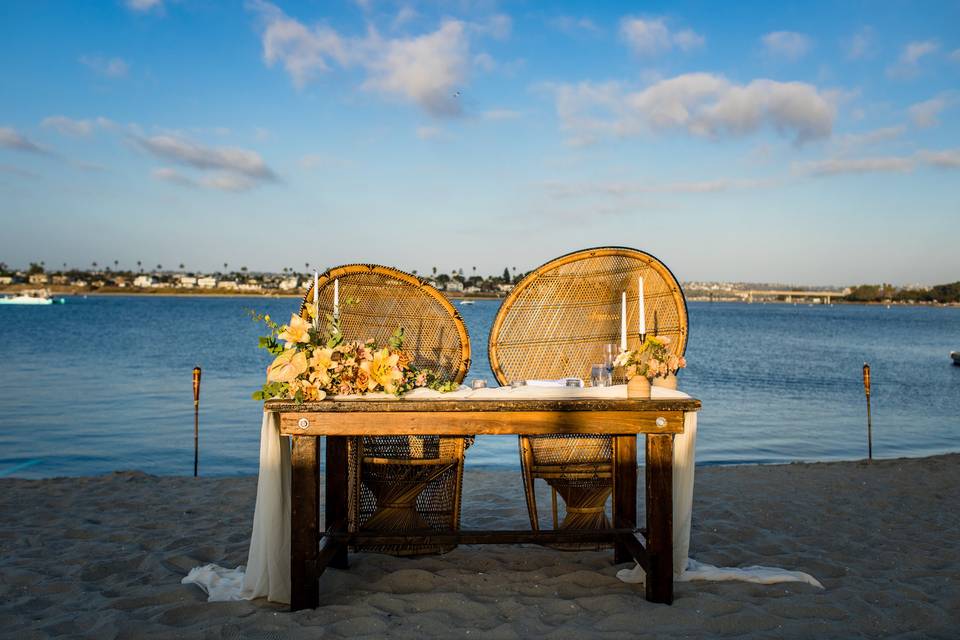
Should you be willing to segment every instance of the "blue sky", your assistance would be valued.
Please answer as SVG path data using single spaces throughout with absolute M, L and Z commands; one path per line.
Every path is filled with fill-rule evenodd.
M 645 3 L 438 2 L 216 2 L 212 0 L 120 0 L 95 3 L 23 1 L 0 4 L 0 260 L 16 266 L 43 259 L 48 265 L 145 264 L 208 270 L 227 264 L 261 270 L 367 261 L 410 269 L 525 270 L 575 248 L 611 244 L 640 247 L 662 258 L 681 279 L 773 281 L 818 284 L 880 282 L 932 284 L 960 279 L 960 2 Z

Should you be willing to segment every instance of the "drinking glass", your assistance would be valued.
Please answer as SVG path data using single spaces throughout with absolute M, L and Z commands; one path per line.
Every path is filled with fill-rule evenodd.
M 474 379 L 471 385 L 472 389 L 478 389 L 487 388 L 487 381 L 484 379 Z
M 607 371 L 611 376 L 614 369 L 614 363 L 616 358 L 619 353 L 619 345 L 610 343 L 604 346 L 604 362 Z
M 611 375 L 607 368 L 606 364 L 594 364 L 591 368 L 591 386 L 596 387 L 605 387 L 611 385 Z

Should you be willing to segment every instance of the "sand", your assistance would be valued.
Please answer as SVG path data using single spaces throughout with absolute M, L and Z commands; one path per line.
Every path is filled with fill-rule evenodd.
M 892 461 L 697 468 L 691 555 L 700 561 L 727 566 L 761 564 L 808 571 L 823 582 L 825 590 L 798 583 L 767 586 L 739 583 L 677 583 L 674 606 L 647 604 L 639 587 L 618 582 L 611 552 L 563 553 L 532 546 L 462 547 L 444 556 L 402 559 L 372 554 L 354 554 L 350 571 L 329 570 L 321 579 L 321 608 L 290 614 L 283 606 L 262 601 L 209 604 L 198 587 L 179 584 L 190 567 L 209 562 L 234 566 L 245 562 L 255 489 L 255 478 L 200 479 L 150 476 L 137 472 L 121 472 L 101 477 L 39 480 L 0 479 L 0 635 L 20 639 L 50 637 L 243 638 L 436 637 L 495 638 L 762 637 L 958 637 L 960 627 L 960 454 Z M 522 527 L 527 523 L 518 473 L 469 470 L 465 478 L 464 525 L 471 527 Z

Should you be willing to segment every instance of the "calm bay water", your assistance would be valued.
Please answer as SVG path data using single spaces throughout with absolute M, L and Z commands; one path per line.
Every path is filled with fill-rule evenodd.
M 90 475 L 126 468 L 179 476 L 192 473 L 193 421 L 191 371 L 196 364 L 203 368 L 201 400 L 201 474 L 206 475 L 256 474 L 261 407 L 249 395 L 261 383 L 268 356 L 254 347 L 260 330 L 243 312 L 250 307 L 282 319 L 298 306 L 295 299 L 122 297 L 69 298 L 66 305 L 49 307 L 0 306 L 0 476 L 35 477 Z M 916 456 L 960 450 L 960 367 L 950 366 L 949 351 L 960 350 L 960 309 L 690 303 L 689 367 L 680 377 L 681 388 L 703 401 L 696 457 L 701 464 L 856 459 L 866 456 L 865 404 L 861 379 L 862 363 L 870 362 L 873 374 L 874 453 L 878 457 Z M 468 377 L 494 380 L 486 358 L 487 334 L 500 302 L 482 301 L 460 308 L 471 334 L 474 365 Z M 481 437 L 467 455 L 469 465 L 518 467 L 516 437 Z

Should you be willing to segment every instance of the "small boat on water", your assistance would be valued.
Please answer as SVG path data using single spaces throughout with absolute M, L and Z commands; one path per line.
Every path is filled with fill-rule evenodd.
M 463 299 L 465 300 L 460 300 L 459 303 L 462 306 L 467 305 L 471 305 L 475 304 L 475 300 L 469 300 Z
M 15 295 L 0 297 L 0 304 L 17 305 L 40 305 L 65 304 L 64 298 L 52 298 L 48 290 L 28 290 L 20 292 Z
M 953 361 L 953 365 L 960 366 L 960 352 L 955 351 L 950 353 L 950 355 Z

